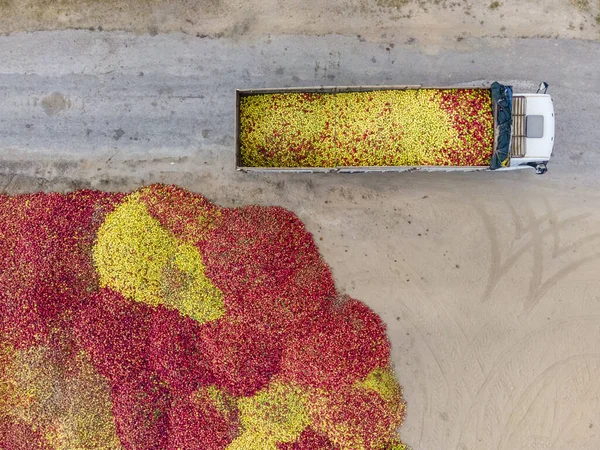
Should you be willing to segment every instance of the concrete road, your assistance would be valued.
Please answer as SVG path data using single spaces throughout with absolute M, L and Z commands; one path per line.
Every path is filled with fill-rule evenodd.
M 366 302 L 385 319 L 393 346 L 393 359 L 408 402 L 407 420 L 400 433 L 414 449 L 596 449 L 600 438 L 600 208 L 599 184 L 600 142 L 599 114 L 600 43 L 582 41 L 501 39 L 465 39 L 452 51 L 418 47 L 413 43 L 372 44 L 355 37 L 328 36 L 320 37 L 277 36 L 255 41 L 211 40 L 180 34 L 151 36 L 77 31 L 0 36 L 0 190 L 11 193 L 91 187 L 109 190 L 128 190 L 153 182 L 175 183 L 201 193 L 222 205 L 277 204 L 293 210 L 308 226 L 335 275 L 338 289 Z M 518 89 L 533 90 L 541 79 L 549 82 L 555 102 L 557 121 L 555 152 L 548 174 L 541 177 L 528 170 L 515 173 L 320 175 L 248 175 L 233 171 L 234 89 L 252 87 L 373 84 L 455 85 L 490 82 L 496 80 L 513 84 Z
M 63 157 L 112 161 L 187 156 L 194 155 L 209 162 L 211 170 L 232 165 L 234 89 L 257 87 L 376 84 L 456 85 L 497 80 L 514 84 L 515 88 L 531 91 L 541 79 L 549 82 L 556 106 L 557 120 L 555 155 L 551 167 L 553 176 L 591 174 L 600 160 L 600 129 L 597 125 L 597 106 L 600 102 L 600 44 L 595 42 L 527 39 L 466 39 L 456 44 L 461 48 L 455 51 L 428 49 L 425 54 L 413 44 L 391 41 L 387 44 L 372 44 L 356 37 L 327 36 L 321 37 L 276 36 L 252 42 L 204 39 L 181 34 L 150 36 L 79 31 L 19 34 L 0 38 L 0 104 L 2 147 L 20 160 L 32 155 L 52 158 Z

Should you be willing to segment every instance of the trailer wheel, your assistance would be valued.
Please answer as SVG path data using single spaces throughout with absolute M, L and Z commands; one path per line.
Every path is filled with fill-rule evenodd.
M 542 175 L 546 173 L 548 169 L 546 163 L 543 163 L 536 165 L 535 170 L 537 175 Z

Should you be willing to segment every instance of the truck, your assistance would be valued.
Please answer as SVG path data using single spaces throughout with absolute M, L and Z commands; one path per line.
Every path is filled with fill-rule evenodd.
M 445 87 L 424 87 L 419 85 L 367 86 L 331 86 L 286 88 L 236 89 L 235 134 L 235 164 L 237 170 L 247 172 L 319 172 L 342 173 L 426 171 L 503 171 L 531 168 L 538 174 L 545 173 L 553 151 L 555 122 L 553 102 L 545 82 L 541 83 L 536 93 L 513 93 L 512 86 L 495 83 L 480 87 L 451 86 Z

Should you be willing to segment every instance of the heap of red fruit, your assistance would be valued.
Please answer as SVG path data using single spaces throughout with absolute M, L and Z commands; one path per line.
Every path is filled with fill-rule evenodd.
M 219 208 L 198 195 L 173 186 L 153 185 L 128 195 L 83 191 L 67 194 L 0 196 L 0 448 L 7 450 L 92 448 L 162 450 L 187 449 L 283 449 L 404 449 L 396 434 L 406 412 L 400 388 L 389 365 L 390 344 L 382 320 L 361 302 L 338 296 L 329 268 L 323 261 L 311 236 L 295 215 L 278 207 Z

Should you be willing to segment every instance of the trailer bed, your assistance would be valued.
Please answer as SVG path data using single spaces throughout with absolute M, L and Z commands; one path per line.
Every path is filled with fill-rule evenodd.
M 313 172 L 368 172 L 372 171 L 455 170 L 484 170 L 489 168 L 489 158 L 494 150 L 496 143 L 495 111 L 490 100 L 484 111 L 482 105 L 457 119 L 468 121 L 472 114 L 487 114 L 489 119 L 490 128 L 487 132 L 486 153 L 486 161 L 474 165 L 464 164 L 420 164 L 416 161 L 410 164 L 381 164 L 373 165 L 353 164 L 355 160 L 334 156 L 336 160 L 331 159 L 332 152 L 346 152 L 350 151 L 359 152 L 361 141 L 355 147 L 351 138 L 356 137 L 357 142 L 361 136 L 346 136 L 342 135 L 355 120 L 351 117 L 345 117 L 345 111 L 353 108 L 358 111 L 348 100 L 363 102 L 367 112 L 367 120 L 373 122 L 376 118 L 369 116 L 369 104 L 364 102 L 364 96 L 372 93 L 371 98 L 389 94 L 393 97 L 431 94 L 436 96 L 457 91 L 473 93 L 473 97 L 481 97 L 482 93 L 490 92 L 490 88 L 438 87 L 424 87 L 416 85 L 393 86 L 351 86 L 324 87 L 236 90 L 236 131 L 235 135 L 236 151 L 236 169 L 246 171 Z M 315 164 L 299 164 L 294 160 L 284 160 L 284 164 L 272 164 L 264 158 L 280 148 L 282 137 L 287 138 L 284 132 L 280 132 L 277 127 L 285 114 L 279 115 L 267 108 L 262 114 L 265 123 L 276 130 L 274 136 L 270 137 L 271 129 L 261 130 L 259 136 L 261 147 L 256 152 L 261 158 L 252 159 L 247 157 L 248 143 L 256 142 L 249 139 L 248 128 L 252 132 L 256 127 L 255 123 L 250 123 L 247 112 L 242 109 L 258 97 L 263 97 L 259 103 L 280 102 L 284 99 L 286 94 L 296 94 L 289 97 L 297 99 L 299 95 L 306 95 L 306 101 L 314 102 L 329 97 L 323 104 L 328 107 L 330 116 L 337 120 L 337 130 L 328 134 L 313 128 L 310 132 L 311 139 L 318 135 L 330 146 L 326 148 L 328 159 L 325 165 Z M 304 115 L 290 115 L 295 118 L 284 124 L 290 129 L 290 121 L 293 132 L 303 131 L 304 126 L 313 126 L 310 122 L 303 122 L 312 111 Z M 377 131 L 365 129 L 362 137 L 376 143 L 381 143 L 382 147 L 390 147 L 389 140 L 384 140 L 385 134 L 378 140 Z M 434 141 L 437 137 L 432 131 L 426 129 L 424 134 Z M 330 105 L 340 103 L 343 107 L 337 110 Z M 399 96 L 398 91 L 421 91 L 403 94 Z M 420 115 L 420 109 L 413 110 L 413 115 Z M 458 159 L 464 155 L 454 153 L 454 157 Z M 444 134 L 443 128 L 435 132 Z M 255 165 L 256 160 L 264 163 Z M 383 112 L 375 110 L 375 115 Z M 419 142 L 427 148 L 427 143 Z M 344 144 L 343 148 L 335 147 Z M 388 126 L 387 129 L 397 129 Z

